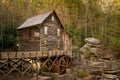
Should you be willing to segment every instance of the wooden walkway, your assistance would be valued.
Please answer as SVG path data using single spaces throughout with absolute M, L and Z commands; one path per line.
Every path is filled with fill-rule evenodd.
M 13 74 L 17 74 L 22 75 L 32 73 L 34 72 L 39 74 L 42 69 L 44 69 L 48 71 L 49 71 L 53 70 L 51 71 L 58 72 L 58 74 L 61 70 L 60 71 L 60 66 L 61 64 L 63 68 L 61 69 L 63 69 L 62 72 L 64 72 L 67 67 L 64 67 L 63 65 L 68 66 L 69 64 L 67 61 L 68 65 L 66 65 L 65 61 L 66 59 L 64 61 L 64 57 L 60 59 L 60 56 L 66 56 L 64 55 L 68 56 L 71 54 L 67 53 L 63 52 L 65 51 L 51 51 L 49 52 L 4 52 L 0 53 L 0 75 L 5 76 L 7 76 Z M 68 58 L 67 56 L 68 60 L 71 60 Z M 58 61 L 60 60 L 61 62 Z
M 47 57 L 56 56 L 65 55 L 69 55 L 69 54 L 62 51 L 50 51 L 48 52 L 1 52 L 0 55 L 0 60 L 9 59 L 7 58 L 12 59 L 18 59 L 25 58 L 23 59 L 34 58 Z

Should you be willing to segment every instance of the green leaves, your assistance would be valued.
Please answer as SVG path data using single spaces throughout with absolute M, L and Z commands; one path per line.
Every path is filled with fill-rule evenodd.
M 17 43 L 17 39 L 16 28 L 12 27 L 7 27 L 4 29 L 3 40 L 4 48 L 6 48 L 15 47 Z
M 119 44 L 118 37 L 120 37 L 120 0 L 109 0 L 110 2 L 108 3 L 104 1 L 106 0 L 0 0 L 0 11 L 1 9 L 0 16 L 0 25 L 3 29 L 4 27 L 4 47 L 8 45 L 10 43 L 6 43 L 9 42 L 14 45 L 14 42 L 16 45 L 17 40 L 16 27 L 17 27 L 21 24 L 28 18 L 51 10 L 56 10 L 57 14 L 58 15 L 66 30 L 72 37 L 73 42 L 73 46 L 82 46 L 84 43 L 84 38 L 87 37 L 96 37 L 102 40 L 106 43 L 107 41 L 109 47 L 110 46 L 114 46 L 113 49 L 115 48 L 118 47 L 118 48 L 115 50 L 120 52 L 118 44 Z M 107 40 L 110 36 L 110 40 L 109 41 Z

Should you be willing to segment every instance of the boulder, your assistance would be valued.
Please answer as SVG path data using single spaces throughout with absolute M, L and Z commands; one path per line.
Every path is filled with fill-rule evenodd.
M 89 49 L 91 53 L 92 53 L 96 56 L 102 58 L 110 59 L 114 59 L 116 57 L 116 53 L 108 49 L 109 50 L 104 50 L 100 48 L 96 48 L 94 47 Z
M 111 79 L 113 80 L 114 78 L 115 80 L 119 77 L 118 76 L 111 74 L 102 74 L 102 77 L 112 80 Z
M 116 80 L 118 79 L 118 76 L 120 76 L 120 60 L 117 59 L 116 56 L 117 58 L 117 53 L 113 52 L 111 49 L 107 48 L 104 46 L 103 45 L 100 41 L 100 40 L 93 38 L 85 38 L 86 44 L 82 47 L 80 49 L 81 52 L 85 54 L 82 54 L 81 57 L 81 62 L 82 66 L 81 66 L 83 70 L 87 71 L 89 74 L 99 76 L 99 78 L 103 80 L 103 79 L 108 80 L 110 79 L 111 80 L 115 79 Z M 87 53 L 87 55 L 90 54 L 90 57 L 88 58 L 85 57 Z
M 99 40 L 95 38 L 85 38 L 85 42 L 97 45 L 101 43 L 100 40 Z

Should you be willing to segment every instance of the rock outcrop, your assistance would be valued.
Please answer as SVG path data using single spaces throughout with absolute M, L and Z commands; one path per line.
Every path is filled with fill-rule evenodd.
M 100 40 L 93 38 L 86 38 L 85 40 L 86 44 L 81 48 L 80 47 L 80 51 L 84 54 L 81 55 L 82 68 L 86 71 L 90 73 L 92 75 L 97 78 L 97 80 L 101 79 L 104 80 L 102 79 L 107 80 L 120 80 L 120 60 L 116 59 L 116 55 L 118 54 L 109 49 L 105 48 L 102 44 Z

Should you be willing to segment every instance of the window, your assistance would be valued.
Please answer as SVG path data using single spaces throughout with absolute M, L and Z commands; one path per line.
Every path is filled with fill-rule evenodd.
M 46 34 L 47 36 L 48 32 L 48 27 L 46 25 L 44 28 L 44 34 Z
M 61 30 L 59 29 L 57 29 L 57 36 L 61 36 L 60 35 Z
M 34 32 L 34 37 L 39 37 L 39 35 L 40 37 L 39 32 Z
M 51 17 L 52 21 L 56 21 L 55 20 L 54 16 Z
M 44 43 L 46 46 L 48 42 L 45 38 Z

